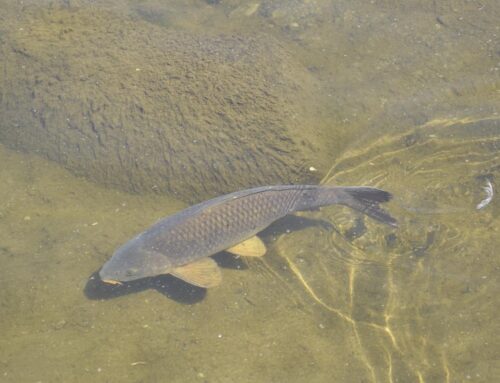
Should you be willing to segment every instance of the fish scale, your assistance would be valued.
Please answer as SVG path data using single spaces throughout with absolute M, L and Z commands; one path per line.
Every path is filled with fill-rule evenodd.
M 223 250 L 252 236 L 266 227 L 272 222 L 288 214 L 296 199 L 300 196 L 301 188 L 278 190 L 273 189 L 259 191 L 243 196 L 235 195 L 222 203 L 197 211 L 193 215 L 189 211 L 184 215 L 184 219 L 177 223 L 179 231 L 184 235 L 179 235 L 166 231 L 166 235 L 160 235 L 152 246 L 158 251 L 165 254 L 173 254 L 172 259 L 180 259 L 182 263 L 187 263 L 199 257 L 200 252 L 211 254 Z M 174 261 L 174 265 L 182 264 Z M 167 220 L 173 218 L 168 216 Z

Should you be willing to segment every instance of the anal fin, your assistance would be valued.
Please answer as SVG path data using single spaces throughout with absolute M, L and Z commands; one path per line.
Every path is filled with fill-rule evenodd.
M 240 256 L 255 257 L 259 257 L 263 256 L 266 252 L 266 247 L 262 240 L 258 236 L 254 236 L 230 248 L 226 249 L 226 251 Z
M 172 271 L 170 273 L 176 277 L 196 286 L 204 288 L 209 288 L 214 287 L 220 284 L 222 279 L 220 269 L 217 264 L 212 258 L 206 257 L 176 268 Z

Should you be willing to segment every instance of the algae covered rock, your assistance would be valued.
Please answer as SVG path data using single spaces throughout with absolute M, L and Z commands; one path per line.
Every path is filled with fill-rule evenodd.
M 132 18 L 125 18 L 103 10 L 58 8 L 41 10 L 28 8 L 2 33 L 1 46 L 4 77 L 0 84 L 1 104 L 0 141 L 11 147 L 37 153 L 60 163 L 75 173 L 104 184 L 135 192 L 152 191 L 177 193 L 185 200 L 191 201 L 252 185 L 278 183 L 314 182 L 308 172 L 308 160 L 317 148 L 305 136 L 306 112 L 302 100 L 314 91 L 315 84 L 305 69 L 293 63 L 285 47 L 269 36 L 196 36 L 166 29 Z

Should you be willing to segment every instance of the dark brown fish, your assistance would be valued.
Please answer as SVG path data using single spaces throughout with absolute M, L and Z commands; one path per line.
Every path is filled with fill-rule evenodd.
M 391 194 L 379 189 L 368 187 L 342 187 L 299 185 L 285 185 L 261 187 L 240 191 L 212 199 L 193 206 L 161 220 L 145 231 L 118 248 L 109 261 L 104 265 L 99 274 L 102 280 L 109 283 L 117 283 L 164 274 L 171 274 L 195 285 L 206 288 L 215 286 L 221 282 L 220 269 L 210 256 L 223 250 L 245 256 L 263 256 L 266 250 L 265 246 L 256 234 L 278 219 L 297 211 L 308 210 L 322 206 L 334 204 L 346 205 L 386 224 L 397 226 L 396 220 L 383 210 L 378 204 L 391 200 Z

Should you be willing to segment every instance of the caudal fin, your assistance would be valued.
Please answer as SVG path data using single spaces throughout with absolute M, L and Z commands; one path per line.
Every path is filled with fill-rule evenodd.
M 394 227 L 398 226 L 396 219 L 394 218 L 381 207 L 380 204 L 388 201 L 392 198 L 392 194 L 386 191 L 380 189 L 368 187 L 341 187 L 340 189 L 343 195 L 343 198 L 339 198 L 339 203 L 361 212 L 379 221 Z

